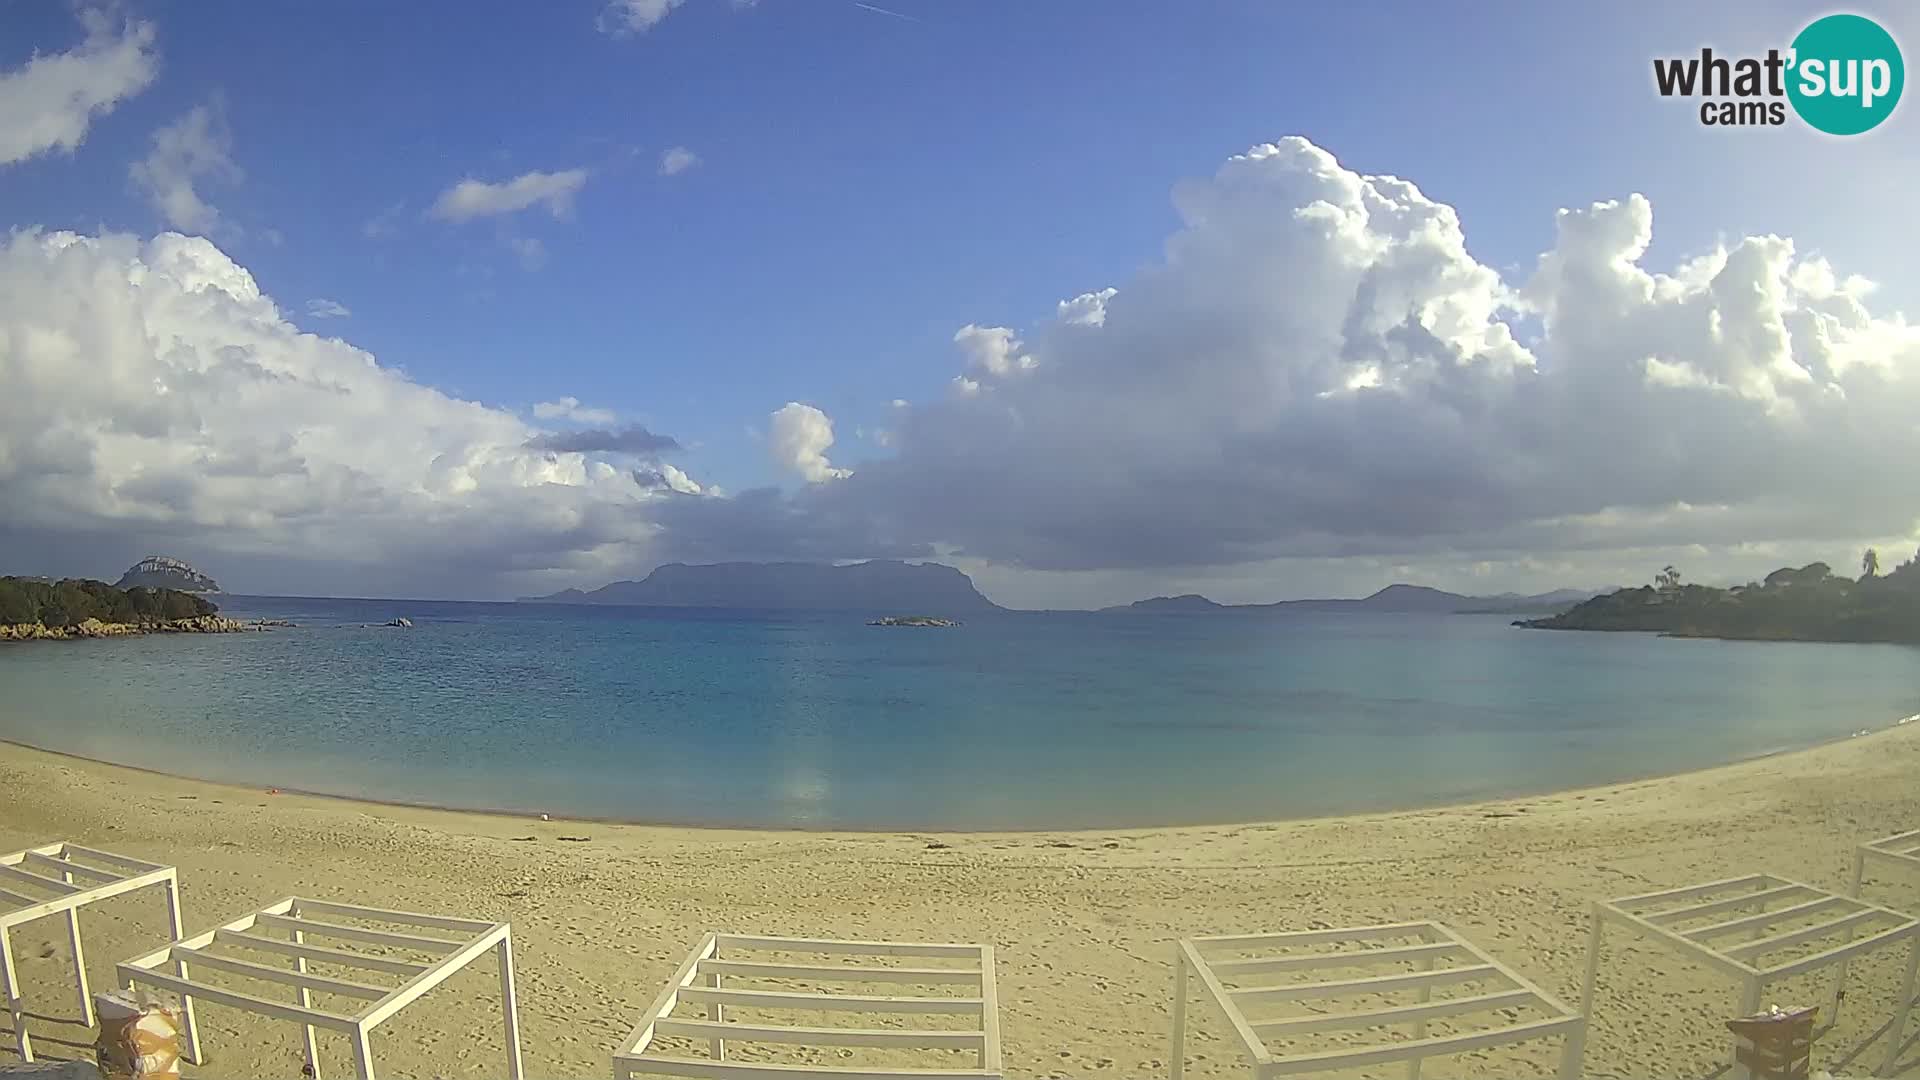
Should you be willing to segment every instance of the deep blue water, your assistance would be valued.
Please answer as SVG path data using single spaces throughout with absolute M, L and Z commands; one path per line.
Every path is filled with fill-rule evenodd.
M 1269 618 L 1012 613 L 976 617 L 953 630 L 871 628 L 861 615 L 223 597 L 223 614 L 293 618 L 300 627 L 260 634 L 171 636 L 0 647 L 0 738 L 195 776 L 388 800 L 664 822 L 867 828 L 1031 828 L 1213 822 L 1383 809 L 1557 789 L 1693 768 L 1833 739 L 1920 712 L 1920 651 L 1901 647 L 1668 640 L 1642 635 L 1520 631 L 1499 617 L 1323 613 Z M 400 614 L 415 621 L 412 631 L 365 626 Z

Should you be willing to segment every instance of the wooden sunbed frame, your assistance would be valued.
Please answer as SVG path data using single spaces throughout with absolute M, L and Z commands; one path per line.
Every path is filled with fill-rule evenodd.
M 92 903 L 153 886 L 164 887 L 169 921 L 168 938 L 177 938 L 183 933 L 176 869 L 61 841 L 0 856 L 0 990 L 7 1000 L 19 1052 L 24 1062 L 35 1061 L 24 1002 L 9 931 L 26 922 L 65 913 L 74 965 L 77 999 L 85 1024 L 92 1027 L 95 1020 L 80 930 L 79 909 Z
M 303 1025 L 307 1060 L 317 1080 L 319 1073 L 315 1028 L 327 1028 L 350 1036 L 358 1080 L 375 1080 L 369 1036 L 375 1028 L 490 950 L 497 953 L 504 1015 L 508 1078 L 523 1080 L 510 924 L 374 908 L 291 896 L 201 934 L 180 940 L 117 966 L 118 977 L 130 988 L 144 983 L 180 994 L 190 1061 L 203 1062 L 193 1011 L 195 998 Z M 274 1001 L 212 984 L 192 974 L 194 969 L 226 972 L 295 987 L 295 1003 Z M 309 973 L 308 961 L 405 977 L 399 986 L 390 986 Z M 310 944 L 313 938 L 378 946 L 437 957 L 430 962 Z M 452 938 L 372 929 L 324 921 L 327 915 L 457 933 Z M 211 951 L 219 945 L 293 957 L 291 970 Z M 311 1005 L 315 992 L 359 999 L 369 1003 L 353 1012 L 324 1011 Z M 286 930 L 286 940 L 248 931 Z
M 1855 852 L 1851 891 L 1848 895 L 1858 898 L 1862 891 L 1866 867 L 1870 859 L 1882 861 L 1920 872 L 1920 828 L 1859 844 Z
M 1001 1080 L 1002 1068 L 992 945 L 858 941 L 707 933 L 681 965 L 666 988 L 613 1055 L 613 1075 L 620 1080 L 643 1074 L 722 1080 L 781 1080 L 815 1075 L 854 1080 Z M 977 1067 L 909 1069 L 784 1065 L 727 1060 L 728 1039 L 820 1047 L 873 1047 L 975 1051 Z M 723 1017 L 727 1005 L 782 1009 L 962 1015 L 976 1020 L 970 1029 L 848 1028 L 729 1023 Z M 968 996 L 864 996 L 839 993 L 806 993 L 722 988 L 723 976 L 838 982 L 893 982 L 978 987 Z M 971 966 L 938 968 L 840 964 L 775 963 L 720 956 L 723 950 L 834 954 L 861 957 L 933 957 L 974 961 Z M 711 1058 L 648 1056 L 649 1045 L 660 1035 L 710 1039 Z M 707 1005 L 707 1019 L 673 1019 L 670 1014 L 679 1002 Z
M 1186 938 L 1176 942 L 1170 1080 L 1182 1078 L 1189 976 L 1197 977 L 1206 993 L 1231 1024 L 1244 1053 L 1252 1060 L 1255 1080 L 1405 1061 L 1410 1079 L 1417 1080 L 1422 1058 L 1558 1036 L 1566 1038 L 1559 1069 L 1560 1080 L 1577 1079 L 1585 1032 L 1585 1018 L 1441 923 L 1426 921 L 1295 932 Z M 1322 1002 L 1347 996 L 1417 989 L 1418 1003 L 1360 1011 L 1339 1011 L 1272 1019 L 1249 1019 L 1244 1005 L 1276 1001 Z M 1317 1052 L 1290 1054 L 1274 1052 L 1267 1039 L 1330 1030 L 1358 1030 L 1413 1024 L 1412 1040 L 1376 1042 Z M 1411 963 L 1422 970 L 1269 986 L 1229 987 L 1224 982 L 1241 976 Z M 1426 1035 L 1427 1019 L 1528 1008 L 1541 1016 L 1515 1022 L 1497 1018 L 1495 1027 L 1433 1037 Z M 1219 952 L 1294 949 L 1305 946 L 1333 946 L 1337 950 L 1235 959 L 1218 957 Z M 1432 988 L 1465 982 L 1488 983 L 1484 991 L 1450 999 L 1432 1000 Z M 1414 938 L 1412 946 L 1368 948 L 1369 943 Z M 1442 958 L 1465 962 L 1446 969 L 1435 965 Z
M 1909 941 L 1910 954 L 1889 1037 L 1887 1056 L 1879 1071 L 1890 1068 L 1899 1049 L 1905 1020 L 1914 1000 L 1916 971 L 1920 966 L 1920 920 L 1890 909 L 1770 874 L 1754 874 L 1594 903 L 1582 1010 L 1591 1016 L 1604 926 L 1610 922 L 1665 945 L 1735 980 L 1741 988 L 1738 1016 L 1756 1014 L 1767 984 L 1838 964 L 1830 1027 L 1836 1020 L 1848 962 L 1863 953 Z M 1839 942 L 1814 953 L 1764 965 L 1763 955 L 1835 938 Z M 1768 927 L 1828 913 L 1835 916 L 1809 926 L 1769 935 Z M 1732 1075 L 1738 1080 L 1748 1071 L 1736 1060 Z M 1683 925 L 1705 917 L 1713 921 L 1692 926 Z M 1735 943 L 1717 943 L 1722 938 L 1736 938 Z

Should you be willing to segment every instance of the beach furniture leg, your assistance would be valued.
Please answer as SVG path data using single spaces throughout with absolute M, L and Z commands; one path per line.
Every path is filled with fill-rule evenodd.
M 1408 1080 L 1420 1080 L 1423 1059 L 1416 1057 L 1409 1061 L 1407 1070 Z M 1415 1023 L 1413 1039 L 1417 1040 L 1425 1038 L 1427 1034 L 1427 1022 L 1423 1018 Z M 1417 993 L 1417 1001 L 1422 1004 L 1430 1002 L 1432 997 L 1431 987 L 1423 985 Z M 1430 955 L 1420 963 L 1421 970 L 1431 972 L 1435 967 L 1435 960 Z
M 1590 1020 L 1592 1015 L 1596 991 L 1597 974 L 1601 952 L 1601 946 L 1603 927 L 1603 918 L 1596 904 L 1592 917 L 1592 924 L 1586 968 L 1581 1010 L 1582 1015 Z
M 1849 958 L 1841 961 L 1837 966 L 1830 1010 L 1825 1026 L 1830 1029 L 1837 1024 L 1844 995 L 1844 989 L 1851 962 Z M 1855 899 L 1859 898 L 1862 890 L 1864 877 L 1865 855 L 1863 850 L 1856 848 L 1853 861 L 1853 872 L 1850 890 L 1847 895 Z M 1855 935 L 1850 927 L 1846 936 L 1849 943 Z
M 320 1080 L 320 1065 L 318 1059 L 316 1033 L 315 1029 L 311 1024 L 303 1026 L 303 1037 L 305 1056 L 312 1080 Z M 311 1008 L 311 992 L 306 986 L 299 986 L 296 992 L 296 1001 L 303 1008 Z M 308 969 L 306 958 L 302 956 L 295 956 L 295 971 L 304 975 Z M 295 944 L 305 944 L 304 931 L 293 928 L 290 932 L 290 939 Z
M 514 975 L 510 930 L 497 947 L 499 956 L 508 1071 L 508 1080 L 523 1080 L 523 1067 L 517 1013 L 517 997 Z
M 1579 1080 L 1583 1056 L 1587 1022 L 1583 1015 L 1580 1022 L 1568 1035 L 1563 1050 L 1557 1080 Z
M 1891 1023 L 1887 1054 L 1876 1075 L 1890 1075 L 1902 1045 L 1908 1015 L 1914 1006 L 1916 989 L 1916 975 L 1920 973 L 1920 937 L 1914 937 L 1910 946 L 1910 954 L 1901 991 L 1896 1000 L 1896 1013 Z
M 1829 1013 L 1824 1027 L 1829 1029 L 1837 1024 L 1844 995 L 1844 989 L 1852 960 L 1848 958 L 1841 961 L 1837 966 Z M 1864 877 L 1865 855 L 1863 850 L 1856 848 L 1853 861 L 1853 872 L 1850 890 L 1847 895 L 1858 900 L 1862 890 Z M 1854 936 L 1853 928 L 1849 928 L 1845 938 L 1850 942 Z
M 1184 1039 L 1185 1017 L 1188 991 L 1187 986 L 1187 976 L 1184 954 L 1176 941 L 1174 948 L 1174 994 L 1171 1025 L 1170 1080 L 1181 1080 L 1184 1066 Z
M 355 1027 L 352 1037 L 354 1045 L 353 1050 L 358 1080 L 375 1080 L 370 1041 L 370 1033 L 363 1027 Z
M 187 1059 L 197 1065 L 205 1064 L 195 1017 L 193 998 L 189 995 L 182 994 L 181 1016 L 187 1043 Z M 182 941 L 185 936 L 177 880 L 169 880 L 166 884 L 166 892 L 171 942 Z M 183 981 L 189 978 L 188 963 L 183 960 L 175 960 L 176 975 Z
M 1751 1016 L 1759 1012 L 1762 989 L 1762 982 L 1756 978 L 1750 978 L 1744 981 L 1743 986 L 1739 1016 Z M 1732 1067 L 1729 1073 L 1730 1080 L 1751 1080 L 1750 1070 L 1738 1060 L 1737 1040 Z
M 715 1061 L 725 1061 L 725 1040 L 717 1036 L 710 1040 L 710 1051 Z M 707 1009 L 708 1019 L 716 1023 L 722 1022 L 724 1017 L 722 1004 L 714 1002 L 709 1004 Z M 721 985 L 721 975 L 717 971 L 709 974 L 709 985 L 717 990 Z
M 27 1030 L 25 1009 L 17 974 L 9 931 L 0 927 L 0 990 L 4 990 L 7 1000 L 16 1037 L 18 1051 L 23 1061 L 30 1063 L 34 1061 L 30 1037 Z
M 76 986 L 84 1025 L 88 1027 L 94 1026 L 95 1020 L 86 970 L 77 909 L 69 909 L 67 916 L 69 938 L 75 969 Z
M 70 908 L 67 914 L 69 937 L 76 975 L 76 984 L 83 1024 L 90 1028 L 96 1023 L 86 971 L 79 924 L 78 908 Z M 75 880 L 71 871 L 63 871 L 63 880 L 68 884 L 73 884 Z

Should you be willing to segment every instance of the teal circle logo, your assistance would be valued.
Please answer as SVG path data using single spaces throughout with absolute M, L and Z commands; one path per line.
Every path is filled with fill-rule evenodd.
M 1793 41 L 1787 92 L 1793 108 L 1808 125 L 1831 135 L 1856 135 L 1880 125 L 1896 108 L 1904 86 L 1904 64 L 1897 44 L 1887 31 L 1871 19 L 1851 14 L 1835 14 L 1818 19 L 1803 29 Z

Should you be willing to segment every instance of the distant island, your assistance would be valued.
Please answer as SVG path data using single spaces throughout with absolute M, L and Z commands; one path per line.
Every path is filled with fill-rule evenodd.
M 1259 604 L 1221 604 L 1198 594 L 1157 597 L 1099 610 L 1106 613 L 1147 614 L 1242 614 L 1309 611 L 1456 614 L 1534 614 L 1560 611 L 1593 597 L 1593 591 L 1563 590 L 1529 596 L 1509 593 L 1492 596 L 1468 596 L 1417 585 L 1392 584 L 1362 599 L 1302 599 Z
M 664 564 L 640 580 L 618 581 L 591 591 L 568 589 L 548 595 L 521 597 L 519 602 L 778 610 L 918 611 L 943 613 L 940 617 L 1003 610 L 979 591 L 966 573 L 944 564 L 875 560 L 843 565 L 787 562 L 767 563 Z M 1313 611 L 1461 614 L 1546 614 L 1564 610 L 1595 595 L 1594 590 L 1563 590 L 1533 595 L 1469 596 L 1421 586 L 1395 583 L 1361 599 L 1308 599 L 1259 604 L 1221 604 L 1198 594 L 1158 597 L 1098 610 L 1110 614 L 1247 614 Z
M 981 594 L 967 575 L 953 567 L 935 563 L 909 563 L 892 559 L 841 565 L 787 562 L 767 563 L 665 564 L 638 581 L 618 581 L 587 593 L 573 588 L 545 596 L 521 598 L 528 602 L 737 609 L 878 611 L 893 610 L 940 612 L 947 616 L 999 610 L 998 606 Z
M 960 626 L 960 623 L 954 620 L 930 616 L 888 616 L 868 621 L 867 625 L 885 627 L 949 628 Z
M 1670 566 L 1659 573 L 1654 585 L 1620 590 L 1590 600 L 1554 617 L 1518 621 L 1514 625 L 1537 629 L 1655 632 L 1669 636 L 1757 640 L 1908 643 L 1920 645 L 1920 556 L 1880 575 L 1878 553 L 1869 549 L 1862 558 L 1862 576 L 1856 580 L 1834 574 L 1826 562 L 1779 569 L 1759 581 L 1724 589 L 1683 583 L 1679 571 Z
M 0 577 L 0 641 L 63 640 L 157 633 L 219 633 L 258 629 L 278 623 L 242 621 L 220 617 L 215 604 L 189 592 L 141 587 L 123 589 L 90 579 L 67 579 L 54 582 L 35 578 Z
M 184 561 L 167 556 L 151 555 L 130 567 L 113 586 L 119 589 L 143 588 L 172 590 L 191 593 L 218 593 L 222 591 L 214 579 L 198 571 Z

